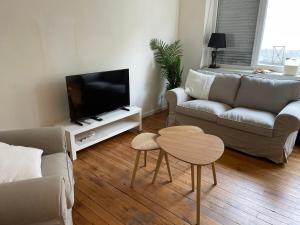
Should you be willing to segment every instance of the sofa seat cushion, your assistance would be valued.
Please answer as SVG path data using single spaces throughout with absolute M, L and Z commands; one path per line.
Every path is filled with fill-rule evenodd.
M 216 122 L 219 115 L 230 109 L 231 109 L 231 107 L 225 104 L 218 102 L 211 101 L 207 100 L 191 100 L 193 101 L 189 101 L 179 104 L 176 108 L 176 112 L 194 117 L 210 121 Z
M 245 108 L 235 108 L 231 110 L 230 110 L 219 115 L 218 124 L 229 127 L 252 133 L 253 133 L 264 136 L 272 137 L 273 133 L 273 129 L 275 121 L 276 116 L 273 114 L 268 112 L 251 109 Z
M 59 176 L 63 178 L 65 182 L 67 205 L 69 209 L 73 207 L 74 201 L 74 188 L 73 169 L 72 162 L 66 153 L 56 153 L 54 154 L 46 155 L 42 157 L 42 174 L 44 177 L 47 176 Z

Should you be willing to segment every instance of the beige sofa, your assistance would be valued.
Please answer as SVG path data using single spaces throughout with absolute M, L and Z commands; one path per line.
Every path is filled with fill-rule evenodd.
M 201 127 L 205 132 L 219 136 L 224 142 L 227 147 L 255 156 L 266 158 L 276 163 L 286 163 L 288 157 L 292 152 L 300 125 L 300 103 L 299 99 L 300 87 L 300 82 L 296 81 L 267 79 L 253 76 L 242 76 L 235 74 L 210 74 L 216 76 L 214 81 L 211 87 L 208 100 L 204 100 L 194 99 L 186 94 L 183 88 L 178 88 L 168 91 L 166 96 L 169 107 L 168 125 L 183 124 L 195 125 Z
M 3 184 L 0 184 L 0 225 L 27 225 L 31 224 L 48 225 L 72 225 L 72 209 L 74 202 L 74 185 L 72 163 L 66 152 L 63 131 L 59 128 L 39 128 L 37 129 L 6 131 L 0 131 L 0 142 L 4 142 L 9 144 L 16 145 L 40 148 L 44 151 L 42 158 L 42 178 L 33 179 Z

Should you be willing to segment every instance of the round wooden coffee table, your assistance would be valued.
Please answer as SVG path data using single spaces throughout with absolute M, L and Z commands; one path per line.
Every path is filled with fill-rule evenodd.
M 161 148 L 159 156 L 156 167 L 155 174 L 153 178 L 153 184 L 155 181 L 156 177 L 159 170 L 162 159 L 165 153 L 169 154 L 176 158 L 192 165 L 192 169 L 194 165 L 197 167 L 197 217 L 196 215 L 197 224 L 200 224 L 200 199 L 201 177 L 201 167 L 207 165 L 211 164 L 213 173 L 214 181 L 215 186 L 217 182 L 215 167 L 215 163 L 222 155 L 224 151 L 224 144 L 222 140 L 218 137 L 200 132 L 189 133 L 183 132 L 166 132 L 161 136 L 156 139 L 157 142 Z M 194 178 L 193 169 L 192 170 L 192 182 Z
M 204 133 L 202 129 L 198 127 L 194 126 L 184 125 L 180 126 L 173 126 L 161 129 L 158 133 L 162 136 L 165 135 L 169 135 L 175 133 L 183 133 L 187 134 L 194 133 Z

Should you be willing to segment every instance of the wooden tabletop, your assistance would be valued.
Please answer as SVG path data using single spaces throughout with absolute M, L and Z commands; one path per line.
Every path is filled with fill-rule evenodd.
M 207 165 L 212 163 L 218 160 L 222 155 L 224 151 L 224 144 L 222 140 L 216 136 L 210 135 L 203 133 L 192 133 L 188 135 L 181 133 L 173 133 L 171 136 L 170 134 L 158 137 L 156 140 L 159 145 L 164 151 L 180 160 L 196 165 Z
M 198 132 L 204 133 L 202 129 L 198 127 L 194 126 L 171 126 L 173 127 L 169 127 L 159 130 L 159 132 L 158 133 L 163 136 L 164 135 L 169 135 L 175 133 L 179 133 L 177 132 L 189 134 L 190 133 L 200 133 Z
M 131 147 L 136 150 L 146 151 L 155 150 L 159 149 L 159 145 L 157 144 L 156 139 L 158 136 L 157 134 L 151 133 L 141 133 L 134 138 L 131 143 Z

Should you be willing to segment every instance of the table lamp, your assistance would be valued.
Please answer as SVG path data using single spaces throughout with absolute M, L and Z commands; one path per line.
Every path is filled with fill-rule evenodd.
M 209 41 L 208 46 L 209 47 L 214 48 L 214 50 L 212 52 L 212 62 L 209 68 L 219 68 L 216 64 L 218 49 L 219 48 L 226 48 L 226 37 L 225 33 L 212 33 L 212 34 Z

